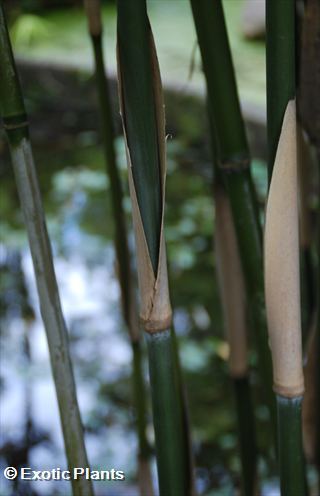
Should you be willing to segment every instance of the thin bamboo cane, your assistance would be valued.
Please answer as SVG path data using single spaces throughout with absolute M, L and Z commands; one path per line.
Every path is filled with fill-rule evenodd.
M 237 377 L 233 378 L 233 383 L 235 394 L 235 400 L 239 431 L 239 438 L 240 454 L 242 470 L 242 492 L 243 496 L 256 496 L 259 494 L 258 487 L 257 460 L 257 453 L 255 435 L 255 423 L 253 406 L 252 402 L 251 389 L 249 376 L 248 374 L 241 377 Z
M 313 158 L 311 152 L 311 145 L 302 129 L 300 124 L 297 124 L 298 170 L 299 200 L 299 225 L 300 239 L 302 270 L 304 293 L 304 299 L 302 299 L 305 307 L 305 311 L 302 317 L 303 327 L 303 341 L 307 339 L 309 331 L 312 325 L 312 321 L 316 305 L 316 287 L 314 274 L 315 270 L 312 250 L 313 246 L 313 237 L 312 212 L 309 206 L 309 201 L 311 181 L 313 166 Z
M 306 348 L 306 364 L 304 368 L 305 384 L 305 391 L 303 403 L 302 415 L 304 450 L 306 456 L 306 460 L 310 463 L 314 464 L 319 470 L 320 466 L 319 459 L 319 427 L 318 423 L 320 407 L 320 379 L 318 358 L 320 354 L 320 329 L 318 321 L 317 311 L 314 316 Z
M 320 343 L 320 203 L 318 209 L 318 219 L 316 247 L 317 258 L 316 277 L 317 284 L 316 291 L 316 305 L 311 328 L 307 345 L 306 354 L 307 359 L 304 371 L 306 389 L 304 397 L 302 414 L 304 447 L 307 461 L 315 466 L 318 472 L 318 491 L 320 491 L 320 425 L 319 421 L 320 401 L 320 370 L 319 365 Z M 317 187 L 320 198 L 320 182 Z
M 320 350 L 320 203 L 318 206 L 318 228 L 317 251 L 318 258 L 317 275 L 317 279 L 318 283 L 317 290 L 317 302 L 316 323 L 318 335 L 317 344 L 317 349 Z M 317 434 L 316 447 L 316 462 L 318 470 L 318 486 L 320 491 L 320 424 L 318 416 L 316 430 Z M 316 372 L 317 395 L 317 410 L 320 411 L 320 370 L 319 363 Z M 320 167 L 320 149 L 319 150 L 318 161 Z M 318 187 L 318 192 L 320 197 L 320 181 Z
M 301 417 L 302 403 L 302 397 L 288 398 L 278 395 L 277 396 L 278 419 L 279 425 L 279 456 L 281 487 L 281 496 L 302 496 L 306 494 L 306 482 L 305 478 L 303 457 Z
M 147 425 L 147 412 L 146 389 L 143 376 L 143 357 L 141 347 L 141 341 L 137 310 L 137 306 L 132 283 L 132 275 L 126 228 L 125 217 L 123 207 L 123 195 L 121 182 L 116 161 L 116 156 L 114 146 L 114 139 L 115 135 L 112 117 L 112 110 L 109 87 L 104 60 L 102 39 L 103 35 L 100 0 L 84 0 L 84 5 L 88 21 L 88 27 L 94 54 L 96 80 L 100 104 L 100 110 L 102 134 L 108 176 L 110 180 L 111 192 L 111 203 L 115 224 L 115 246 L 118 265 L 118 275 L 121 291 L 123 314 L 130 335 L 133 357 L 133 384 L 134 398 L 137 417 L 137 430 L 139 443 L 138 466 L 138 478 L 141 495 L 149 496 L 153 495 L 152 481 L 149 463 L 150 453 L 151 452 L 146 433 Z
M 302 352 L 300 298 L 299 263 L 298 204 L 296 126 L 295 101 L 290 101 L 287 106 L 279 139 L 268 199 L 266 214 L 265 239 L 265 280 L 266 306 L 273 365 L 274 389 L 277 399 L 279 427 L 278 431 L 281 492 L 283 496 L 299 495 L 303 496 L 306 492 L 306 485 L 302 444 L 301 409 L 304 386 L 302 367 Z
M 206 78 L 208 93 L 208 109 L 216 129 L 220 172 L 226 185 L 233 216 L 244 275 L 248 299 L 250 303 L 249 309 L 253 327 L 256 335 L 260 373 L 275 437 L 276 439 L 276 407 L 274 397 L 272 393 L 272 376 L 271 357 L 268 342 L 265 312 L 263 280 L 262 244 L 257 205 L 249 167 L 250 162 L 248 146 L 237 92 L 236 83 L 221 0 L 190 0 L 201 53 L 204 73 Z
M 251 398 L 247 351 L 247 330 L 246 307 L 244 284 L 241 264 L 229 201 L 223 185 L 217 178 L 219 171 L 215 170 L 215 233 L 216 261 L 218 272 L 220 290 L 224 313 L 225 324 L 230 353 L 229 360 L 229 373 L 234 386 L 239 435 L 240 455 L 242 471 L 242 494 L 246 496 L 252 496 L 256 494 L 257 486 L 257 477 L 255 431 L 254 412 Z
M 230 204 L 221 173 L 218 167 L 217 152 L 218 146 L 213 122 L 209 114 L 211 144 L 214 170 L 215 225 L 215 248 L 217 269 L 227 337 L 229 345 L 229 371 L 234 389 L 238 426 L 242 481 L 242 494 L 246 496 L 255 495 L 258 487 L 257 474 L 257 455 L 255 435 L 255 420 L 250 388 L 250 378 L 248 366 L 247 333 L 247 317 L 244 279 Z
M 266 51 L 267 73 L 267 120 L 268 142 L 268 163 L 269 181 L 270 183 L 280 133 L 284 114 L 289 100 L 295 98 L 296 89 L 295 78 L 295 0 L 266 0 Z
M 52 371 L 55 384 L 69 470 L 73 473 L 73 467 L 89 467 L 84 443 L 83 432 L 77 399 L 76 390 L 70 357 L 67 331 L 62 312 L 57 284 L 54 269 L 50 244 L 48 236 L 40 193 L 28 131 L 28 123 L 21 90 L 15 65 L 5 18 L 2 1 L 0 1 L 0 47 L 1 51 L 0 64 L 0 103 L 2 116 L 9 143 L 12 161 L 25 224 L 27 230 L 39 297 L 41 313 L 47 336 Z M 93 494 L 91 482 L 84 478 L 72 479 L 73 494 L 79 496 L 89 496 Z
M 299 118 L 304 129 L 307 133 L 309 140 L 315 148 L 318 167 L 320 167 L 320 96 L 319 90 L 320 82 L 320 59 L 319 55 L 320 43 L 320 2 L 317 0 L 309 0 L 304 3 L 303 22 L 302 26 L 300 56 L 298 99 Z M 316 325 L 318 336 L 318 349 L 319 351 L 320 315 L 320 203 L 318 203 L 317 215 L 318 217 L 318 240 L 316 241 L 314 253 L 317 259 L 315 272 L 316 278 L 316 308 L 317 312 Z M 315 446 L 315 459 L 318 470 L 318 492 L 320 495 L 320 423 L 318 414 L 317 419 Z M 317 407 L 319 412 L 320 398 L 320 370 L 318 360 L 317 365 L 316 376 L 314 380 L 317 385 Z M 319 180 L 320 168 L 318 170 L 318 181 L 317 190 L 318 198 L 320 198 L 320 185 Z
M 269 178 L 271 182 L 266 213 L 265 244 L 265 277 L 268 324 L 272 353 L 274 376 L 274 385 L 277 401 L 279 430 L 278 431 L 281 492 L 283 496 L 306 494 L 306 483 L 302 441 L 301 413 L 302 399 L 304 389 L 302 367 L 300 297 L 299 263 L 297 148 L 296 115 L 294 99 L 296 91 L 295 56 L 295 0 L 267 0 L 266 6 L 267 26 L 267 103 L 269 166 Z
M 145 2 L 140 0 L 130 7 L 124 1 L 120 0 L 118 4 L 119 19 L 118 26 L 118 48 L 125 47 L 121 52 L 121 64 L 130 75 L 139 74 L 139 77 L 123 77 L 123 95 L 131 95 L 134 99 L 134 105 L 141 109 L 139 113 L 125 112 L 128 146 L 133 164 L 138 163 L 140 167 L 133 167 L 132 172 L 136 188 L 136 193 L 140 208 L 144 229 L 154 273 L 158 270 L 158 257 L 162 212 L 162 197 L 160 173 L 158 164 L 159 156 L 156 129 L 156 115 L 153 109 L 154 105 L 152 74 L 150 67 L 150 62 L 145 52 L 150 56 L 150 29 L 146 15 Z M 132 144 L 140 136 L 144 136 L 144 147 L 136 147 Z M 122 26 L 124 26 L 125 31 L 122 37 Z M 146 108 L 146 112 L 142 111 Z
M 140 314 L 147 336 L 152 397 L 160 494 L 164 496 L 188 495 L 191 491 L 190 483 L 188 443 L 184 431 L 184 416 L 180 383 L 174 344 L 174 337 L 171 325 L 172 318 L 169 297 L 164 237 L 163 230 L 165 191 L 165 138 L 163 101 L 160 76 L 151 29 L 148 19 L 145 0 L 133 2 L 118 0 L 118 70 L 121 110 L 127 149 L 129 180 L 136 242 L 140 295 Z

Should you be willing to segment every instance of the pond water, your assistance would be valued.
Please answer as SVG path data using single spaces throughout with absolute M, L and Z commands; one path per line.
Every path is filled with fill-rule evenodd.
M 134 428 L 135 419 L 131 389 L 131 350 L 120 310 L 113 244 L 113 222 L 109 201 L 109 185 L 105 172 L 96 116 L 88 88 L 88 77 L 74 76 L 67 89 L 49 71 L 46 75 L 46 92 L 42 92 L 30 75 L 25 76 L 26 98 L 32 123 L 31 133 L 50 234 L 62 304 L 70 335 L 71 349 L 90 463 L 95 468 L 115 467 L 126 472 L 126 481 L 122 484 L 96 482 L 96 495 L 137 495 L 136 468 L 137 443 Z M 208 146 L 199 129 L 192 134 L 169 124 L 168 129 L 173 135 L 168 140 L 168 165 L 166 225 L 171 294 L 175 314 L 174 319 L 188 396 L 199 494 L 232 495 L 239 484 L 239 464 L 234 406 L 227 365 L 228 347 L 224 337 L 220 305 L 216 285 L 213 247 L 214 219 L 211 184 L 212 176 Z M 66 466 L 56 400 L 51 377 L 45 334 L 40 318 L 32 266 L 20 212 L 7 150 L 3 140 L 0 144 L 2 190 L 1 195 L 1 354 L 1 466 L 27 463 L 35 469 Z M 260 471 L 266 483 L 266 494 L 278 494 L 271 481 L 275 471 L 268 450 L 265 407 L 261 404 L 259 383 L 255 368 L 255 352 L 251 356 L 261 452 Z M 18 488 L 2 481 L 1 494 L 68 495 L 70 490 L 66 483 L 38 483 Z M 130 244 L 134 259 L 134 248 L 126 173 L 126 162 L 122 138 L 117 136 L 115 144 L 125 192 L 124 205 L 126 210 Z M 254 160 L 254 176 L 261 200 L 265 195 L 266 171 L 263 163 Z M 152 419 L 149 407 L 149 441 L 153 443 Z M 72 92 L 74 100 L 60 98 L 63 91 Z M 185 115 L 179 122 L 186 122 L 190 129 L 192 116 Z M 156 484 L 154 456 L 151 461 Z M 144 376 L 148 380 L 147 363 Z M 188 113 L 188 109 L 181 109 L 181 114 Z

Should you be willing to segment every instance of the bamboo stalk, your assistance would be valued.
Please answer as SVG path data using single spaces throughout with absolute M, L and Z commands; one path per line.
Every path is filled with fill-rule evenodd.
M 215 170 L 215 177 L 215 234 L 216 262 L 218 270 L 218 276 L 227 337 L 229 345 L 229 372 L 234 388 L 235 400 L 238 424 L 240 455 L 242 471 L 242 494 L 246 496 L 252 496 L 256 494 L 257 486 L 257 474 L 254 411 L 251 398 L 247 351 L 247 327 L 246 302 L 243 275 L 229 200 L 219 177 L 219 171 Z
M 218 166 L 217 153 L 218 148 L 215 128 L 213 121 L 209 114 L 210 132 L 214 172 L 215 225 L 215 249 L 218 278 L 225 323 L 225 327 L 229 348 L 229 373 L 233 384 L 238 425 L 238 430 L 241 466 L 242 492 L 244 496 L 256 495 L 258 486 L 257 473 L 257 452 L 255 434 L 255 420 L 250 388 L 250 375 L 248 366 L 247 305 L 244 278 L 229 199 L 223 183 L 223 178 Z
M 33 261 L 41 312 L 47 336 L 51 365 L 57 396 L 68 464 L 70 472 L 75 467 L 89 467 L 84 443 L 83 432 L 77 399 L 76 390 L 70 357 L 67 331 L 62 312 L 44 214 L 28 131 L 28 123 L 21 90 L 15 65 L 5 18 L 2 1 L 0 1 L 0 47 L 1 51 L 0 64 L 0 99 L 1 113 L 8 139 L 19 197 L 29 240 L 30 249 Z M 79 496 L 89 496 L 93 494 L 91 482 L 83 477 L 72 481 L 73 494 Z
M 306 487 L 306 482 L 304 470 L 304 463 L 302 455 L 303 450 L 302 443 L 302 427 L 301 423 L 302 397 L 287 398 L 277 394 L 277 402 L 279 429 L 279 458 L 280 470 L 281 496 L 302 496 L 307 494 Z
M 311 181 L 313 166 L 313 158 L 311 152 L 311 144 L 307 141 L 307 137 L 304 132 L 300 124 L 298 122 L 297 128 L 298 174 L 299 204 L 299 224 L 302 270 L 304 288 L 305 304 L 305 315 L 303 315 L 302 322 L 305 322 L 305 329 L 303 333 L 304 341 L 308 336 L 308 332 L 312 325 L 313 314 L 316 308 L 316 287 L 314 274 L 315 270 L 312 251 L 313 239 L 312 213 L 309 206 L 309 201 Z
M 316 245 L 315 245 L 317 256 L 316 279 L 316 301 L 312 324 L 309 334 L 309 338 L 306 349 L 306 364 L 304 370 L 306 390 L 304 396 L 302 415 L 304 448 L 307 461 L 316 467 L 318 474 L 318 493 L 320 490 L 320 424 L 319 420 L 320 402 L 320 373 L 319 364 L 320 342 L 320 205 L 319 203 L 317 214 L 318 214 L 317 225 Z M 320 182 L 317 187 L 320 198 Z
M 114 144 L 115 135 L 112 117 L 112 110 L 109 87 L 104 58 L 102 41 L 103 37 L 100 0 L 84 0 L 84 5 L 88 21 L 88 27 L 94 54 L 96 81 L 100 105 L 101 126 L 107 170 L 111 188 L 111 205 L 115 224 L 115 247 L 118 266 L 118 276 L 121 292 L 123 315 L 129 332 L 133 356 L 133 386 L 135 406 L 137 418 L 137 429 L 139 445 L 138 464 L 138 478 L 141 495 L 149 496 L 153 495 L 152 481 L 149 463 L 150 449 L 146 434 L 147 424 L 147 412 L 146 389 L 143 376 L 143 357 L 141 347 L 141 338 L 139 326 L 136 301 L 132 281 L 132 274 L 126 229 L 125 216 L 123 206 L 123 194 L 120 177 L 117 165 Z
M 255 194 L 249 168 L 250 162 L 248 146 L 237 92 L 236 83 L 221 0 L 190 0 L 201 53 L 208 94 L 208 109 L 216 131 L 219 162 L 219 168 L 228 192 L 244 275 L 248 300 L 250 304 L 249 310 L 254 331 L 256 336 L 260 373 L 275 439 L 276 437 L 276 406 L 272 391 L 272 374 L 271 357 L 268 342 L 265 311 L 263 280 L 262 237 Z
M 320 350 L 320 293 L 320 203 L 318 206 L 318 224 L 317 247 L 318 262 L 317 271 L 317 279 L 318 283 L 317 288 L 317 300 L 316 323 L 318 335 L 317 342 L 317 349 Z M 318 470 L 318 486 L 320 490 L 320 424 L 318 416 L 316 430 L 317 434 L 316 447 L 316 462 Z M 317 395 L 317 410 L 320 411 L 320 371 L 318 366 L 316 373 Z M 318 161 L 320 167 L 320 149 L 319 152 Z M 320 182 L 317 188 L 320 196 Z
M 278 431 L 281 492 L 283 496 L 299 495 L 303 496 L 306 492 L 306 485 L 302 444 L 301 409 L 304 386 L 302 366 L 302 352 L 299 265 L 298 201 L 296 129 L 296 120 L 295 101 L 290 101 L 287 106 L 279 139 L 266 210 L 265 243 L 265 280 L 266 306 L 273 365 L 274 389 L 277 399 L 279 427 Z
M 148 19 L 145 0 L 133 2 L 118 0 L 118 29 L 117 38 L 119 88 L 121 111 L 127 150 L 129 181 L 136 243 L 140 296 L 140 317 L 147 335 L 151 386 L 160 494 L 164 496 L 188 495 L 191 491 L 190 482 L 188 444 L 184 428 L 184 416 L 179 375 L 175 350 L 168 285 L 165 245 L 163 229 L 165 197 L 165 177 L 166 173 L 164 109 L 160 75 L 151 29 Z
M 257 458 L 257 453 L 255 435 L 255 422 L 251 391 L 249 374 L 247 374 L 242 377 L 237 377 L 233 378 L 233 383 L 235 395 L 235 400 L 238 423 L 239 435 L 240 456 L 242 471 L 242 492 L 243 496 L 255 496 L 259 494 L 258 489 Z
M 296 89 L 295 78 L 295 0 L 266 0 L 266 52 L 267 74 L 267 120 L 268 142 L 268 162 L 269 182 L 270 182 L 277 149 L 278 141 L 285 111 L 289 100 L 295 98 Z
M 266 213 L 265 240 L 265 281 L 268 327 L 272 352 L 274 384 L 277 402 L 279 430 L 278 429 L 281 494 L 285 496 L 306 494 L 306 483 L 302 441 L 301 410 L 304 385 L 302 361 L 299 262 L 297 139 L 295 98 L 296 88 L 295 59 L 295 2 L 291 0 L 279 2 L 275 0 L 267 0 L 266 6 L 267 22 L 267 101 L 269 168 L 270 187 Z
M 306 131 L 311 144 L 315 147 L 318 170 L 318 179 L 317 190 L 318 198 L 320 198 L 320 185 L 319 181 L 320 167 L 320 96 L 319 92 L 320 76 L 320 59 L 319 55 L 320 43 L 320 4 L 318 0 L 309 0 L 304 3 L 303 22 L 300 42 L 299 65 L 299 77 L 298 102 L 299 118 L 304 130 Z M 318 233 L 314 248 L 315 260 L 315 270 L 313 269 L 315 276 L 315 290 L 316 328 L 317 336 L 315 340 L 317 343 L 315 352 L 319 353 L 320 341 L 319 335 L 320 329 L 320 204 L 318 201 L 317 216 L 317 227 Z M 317 424 L 313 432 L 314 438 L 314 457 L 318 472 L 318 492 L 320 495 L 320 425 L 319 414 L 316 418 Z M 317 362 L 317 367 L 315 371 L 316 377 L 313 377 L 314 385 L 311 387 L 315 389 L 317 400 L 313 402 L 313 408 L 317 408 L 319 413 L 320 399 L 320 372 L 317 353 L 316 358 Z M 306 383 L 306 395 L 309 395 L 307 382 L 309 378 L 307 372 Z
M 302 412 L 303 435 L 304 449 L 307 461 L 315 465 L 319 469 L 320 465 L 319 460 L 319 423 L 318 423 L 320 407 L 320 379 L 318 358 L 320 353 L 320 342 L 319 325 L 317 312 L 315 312 L 306 348 L 306 364 L 304 368 L 305 386 L 305 391 Z
M 132 164 L 138 163 L 139 167 L 133 167 L 132 172 L 136 188 L 137 197 L 140 207 L 143 225 L 154 273 L 157 273 L 162 211 L 162 196 L 159 166 L 159 155 L 156 130 L 157 126 L 154 105 L 153 85 L 151 67 L 147 55 L 151 56 L 150 51 L 150 29 L 146 15 L 145 2 L 140 0 L 130 7 L 125 5 L 125 1 L 121 0 L 118 3 L 119 20 L 118 25 L 118 48 L 125 47 L 121 52 L 121 63 L 130 75 L 138 73 L 140 77 L 123 77 L 123 95 L 133 95 L 135 99 L 134 105 L 142 110 L 137 114 L 129 111 L 125 113 L 128 145 L 130 152 Z M 141 147 L 133 147 L 133 142 L 138 139 L 143 134 L 145 146 Z M 126 22 L 124 35 L 122 37 L 122 25 Z M 129 16 L 134 13 L 131 18 L 124 16 Z M 145 50 L 140 48 L 145 46 Z M 144 107 L 147 111 L 143 112 Z

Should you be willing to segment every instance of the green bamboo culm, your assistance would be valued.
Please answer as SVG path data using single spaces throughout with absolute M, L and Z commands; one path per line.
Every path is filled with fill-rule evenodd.
M 295 70 L 295 14 L 296 2 L 293 0 L 266 0 L 266 56 L 267 78 L 267 121 L 268 143 L 268 173 L 270 182 L 280 133 L 284 114 L 288 101 L 294 98 L 296 93 Z
M 147 339 L 158 473 L 160 496 L 191 495 L 189 449 L 185 428 L 185 416 L 182 399 L 180 375 L 176 353 L 169 298 L 163 229 L 164 194 L 165 182 L 165 139 L 162 94 L 160 76 L 150 24 L 148 19 L 145 0 L 130 2 L 123 0 L 117 0 L 118 14 L 118 66 L 119 88 L 122 118 L 127 148 L 129 179 L 136 243 L 140 293 L 140 316 L 147 334 Z
M 255 434 L 255 423 L 249 375 L 237 378 L 233 378 L 233 382 L 235 397 L 236 410 L 238 423 L 239 439 L 240 453 L 242 472 L 242 492 L 243 496 L 254 496 L 257 492 L 257 454 Z
M 191 483 L 192 479 L 189 472 L 190 466 L 190 459 L 184 429 L 186 425 L 183 406 L 176 359 L 173 341 L 173 329 L 167 330 L 147 336 L 153 413 L 156 442 L 156 451 L 160 496 L 168 496 L 181 494 L 192 495 Z
M 145 1 L 129 2 L 118 0 L 118 17 L 119 49 L 123 46 L 121 53 L 121 58 L 123 66 L 123 94 L 129 96 L 133 109 L 139 108 L 140 112 L 126 111 L 127 139 L 133 165 L 138 163 L 140 167 L 133 167 L 132 171 L 146 238 L 155 275 L 158 268 L 158 261 L 161 219 L 162 215 L 161 186 L 159 167 L 159 156 L 156 129 L 156 116 L 154 108 L 154 99 L 152 77 L 150 61 L 151 56 L 150 47 L 150 29 L 146 11 Z M 135 147 L 134 145 L 142 135 L 144 139 L 144 146 Z
M 317 298 L 316 319 L 316 323 L 318 331 L 317 344 L 317 349 L 320 353 L 320 203 L 319 201 L 318 210 L 318 218 L 317 249 L 318 258 L 317 263 L 317 279 L 318 283 L 317 288 Z M 316 427 L 316 461 L 318 472 L 318 486 L 320 491 L 320 423 L 318 419 L 318 423 Z M 318 365 L 317 372 L 316 383 L 317 387 L 316 391 L 317 397 L 317 411 L 320 412 L 320 368 Z M 319 197 L 320 195 L 320 184 L 319 182 L 318 187 Z M 319 157 L 318 163 L 320 167 L 320 155 Z
M 276 439 L 276 426 L 277 422 L 276 405 L 272 389 L 272 366 L 266 326 L 263 274 L 262 236 L 255 193 L 249 167 L 250 159 L 248 145 L 237 90 L 231 54 L 221 0 L 190 0 L 202 59 L 204 74 L 207 82 L 208 100 L 208 110 L 216 131 L 219 165 L 220 171 L 227 189 L 233 216 L 248 297 L 251 322 L 256 337 L 260 375 L 265 394 L 265 400 L 269 410 L 274 439 Z
M 267 40 L 267 118 L 268 140 L 268 167 L 270 188 L 266 218 L 266 239 L 272 239 L 272 228 L 268 226 L 268 219 L 276 229 L 276 222 L 280 224 L 281 220 L 274 221 L 271 213 L 273 206 L 272 200 L 277 201 L 277 195 L 287 196 L 291 204 L 277 202 L 279 211 L 273 213 L 274 217 L 288 215 L 288 208 L 293 212 L 297 211 L 297 198 L 290 196 L 290 190 L 286 193 L 286 184 L 290 181 L 297 190 L 295 175 L 297 166 L 297 152 L 292 150 L 292 145 L 285 144 L 295 126 L 296 114 L 292 118 L 293 124 L 286 118 L 296 96 L 295 45 L 295 10 L 296 6 L 294 0 L 284 0 L 280 2 L 273 0 L 266 0 Z M 278 438 L 281 496 L 305 495 L 307 491 L 304 457 L 302 443 L 302 421 L 301 417 L 302 397 L 301 393 L 286 394 L 286 389 L 282 391 L 275 387 L 278 413 Z M 289 232 L 285 234 L 285 229 L 281 229 L 281 243 L 286 242 L 285 237 L 298 230 L 298 215 L 296 214 Z M 269 245 L 266 240 L 266 266 L 265 271 L 269 269 L 270 275 L 266 272 L 265 277 L 272 278 L 272 255 L 268 255 Z M 294 351 L 292 355 L 291 374 L 288 370 L 286 380 L 290 382 L 289 374 L 294 376 L 292 371 L 302 367 Z M 278 329 L 273 321 L 272 309 L 267 307 L 269 323 L 269 332 L 275 334 Z M 290 245 L 292 257 L 296 252 L 296 262 L 299 268 L 299 247 L 293 244 L 298 242 L 297 235 L 295 239 Z M 296 315 L 296 310 L 293 303 L 288 301 L 284 306 L 290 320 L 290 314 Z M 294 289 L 288 288 L 288 294 L 295 293 L 299 294 L 299 276 L 291 278 L 295 285 Z M 272 349 L 274 364 L 274 368 L 279 367 L 277 357 L 281 352 L 280 347 L 276 352 Z M 275 375 L 275 381 L 279 381 L 279 371 Z M 298 295 L 295 305 L 300 305 L 300 299 Z M 297 335 L 301 342 L 301 327 Z M 286 161 L 283 166 L 281 161 L 283 155 Z M 282 264 L 281 270 L 286 270 L 285 264 Z M 270 286 L 270 292 L 278 289 Z M 282 166 L 284 172 L 280 175 L 279 171 Z M 285 335 L 287 328 L 280 331 Z M 297 349 L 294 346 L 292 337 L 292 349 Z M 296 130 L 293 138 L 296 142 Z M 282 156 L 282 147 L 286 150 Z M 271 260 L 267 264 L 267 257 Z M 275 283 L 278 288 L 278 283 L 275 279 Z M 301 322 L 297 322 L 298 328 Z M 299 319 L 294 317 L 295 322 Z M 271 299 L 269 295 L 267 301 Z
M 302 407 L 302 397 L 286 398 L 277 394 L 277 402 L 279 434 L 279 445 L 278 450 L 279 454 L 280 476 L 281 496 L 302 496 L 307 494 L 304 466 L 302 439 L 301 413 Z
M 84 2 L 88 16 L 90 35 L 94 55 L 95 67 L 95 76 L 98 93 L 101 129 L 107 172 L 110 182 L 110 188 L 112 212 L 114 217 L 115 233 L 115 243 L 120 283 L 123 308 L 126 323 L 130 329 L 130 310 L 132 307 L 131 298 L 132 300 L 131 280 L 128 276 L 130 273 L 130 256 L 128 246 L 123 205 L 123 195 L 121 182 L 116 161 L 116 156 L 114 144 L 115 135 L 112 114 L 112 109 L 109 86 L 106 74 L 106 70 L 103 51 L 101 15 L 100 8 L 100 1 L 96 0 L 86 0 Z M 132 334 L 137 334 L 136 330 L 132 328 Z
M 14 172 L 32 256 L 40 305 L 40 309 L 46 332 L 53 376 L 55 385 L 69 470 L 73 471 L 73 467 L 89 467 L 84 442 L 84 437 L 76 393 L 76 389 L 70 356 L 67 331 L 62 312 L 53 263 L 51 250 L 34 162 L 29 138 L 27 117 L 24 105 L 22 93 L 11 47 L 2 0 L 0 0 L 0 109 L 9 144 Z M 78 496 L 93 496 L 91 481 L 84 479 L 72 480 L 73 495 Z
M 139 447 L 138 462 L 138 474 L 140 493 L 145 496 L 153 495 L 152 481 L 149 463 L 151 451 L 147 438 L 147 408 L 146 389 L 143 374 L 143 357 L 137 309 L 137 304 L 132 283 L 130 258 L 125 217 L 123 206 L 123 192 L 117 164 L 114 142 L 115 136 L 112 114 L 112 107 L 109 86 L 104 59 L 103 46 L 103 35 L 100 0 L 83 0 L 88 20 L 88 27 L 94 55 L 96 81 L 98 93 L 102 136 L 108 177 L 110 181 L 111 205 L 114 219 L 115 233 L 115 246 L 118 268 L 118 276 L 121 292 L 123 314 L 129 333 L 133 357 L 133 391 L 137 422 L 137 430 Z

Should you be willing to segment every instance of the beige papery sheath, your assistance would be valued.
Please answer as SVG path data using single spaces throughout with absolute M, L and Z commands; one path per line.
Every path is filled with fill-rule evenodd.
M 268 329 L 271 349 L 272 353 L 274 390 L 279 395 L 290 398 L 302 395 L 304 390 L 304 383 L 302 365 L 301 327 L 300 301 L 299 260 L 298 194 L 297 170 L 296 119 L 296 109 L 294 101 L 289 101 L 285 113 L 278 145 L 268 198 L 266 214 L 264 249 L 265 292 Z
M 239 378 L 247 375 L 247 356 L 246 309 L 245 292 L 243 275 L 229 199 L 222 186 L 216 186 L 214 194 L 215 196 L 215 243 L 217 267 L 218 278 L 225 323 L 227 338 L 229 345 L 229 360 L 230 374 L 232 377 Z
M 131 159 L 126 130 L 126 110 L 123 96 L 121 70 L 121 52 L 118 45 L 117 49 L 119 94 L 121 114 L 125 139 L 128 168 L 129 186 L 132 205 L 132 211 L 136 245 L 140 299 L 140 318 L 145 330 L 150 333 L 160 332 L 169 328 L 172 322 L 172 313 L 169 295 L 164 230 L 164 214 L 166 170 L 166 149 L 164 105 L 160 73 L 151 27 L 150 32 L 150 46 L 155 104 L 155 108 L 157 123 L 159 158 L 159 166 L 161 177 L 162 199 L 162 209 L 161 230 L 159 248 L 159 260 L 156 276 L 153 270 L 143 226 L 131 168 L 140 165 L 132 163 Z

